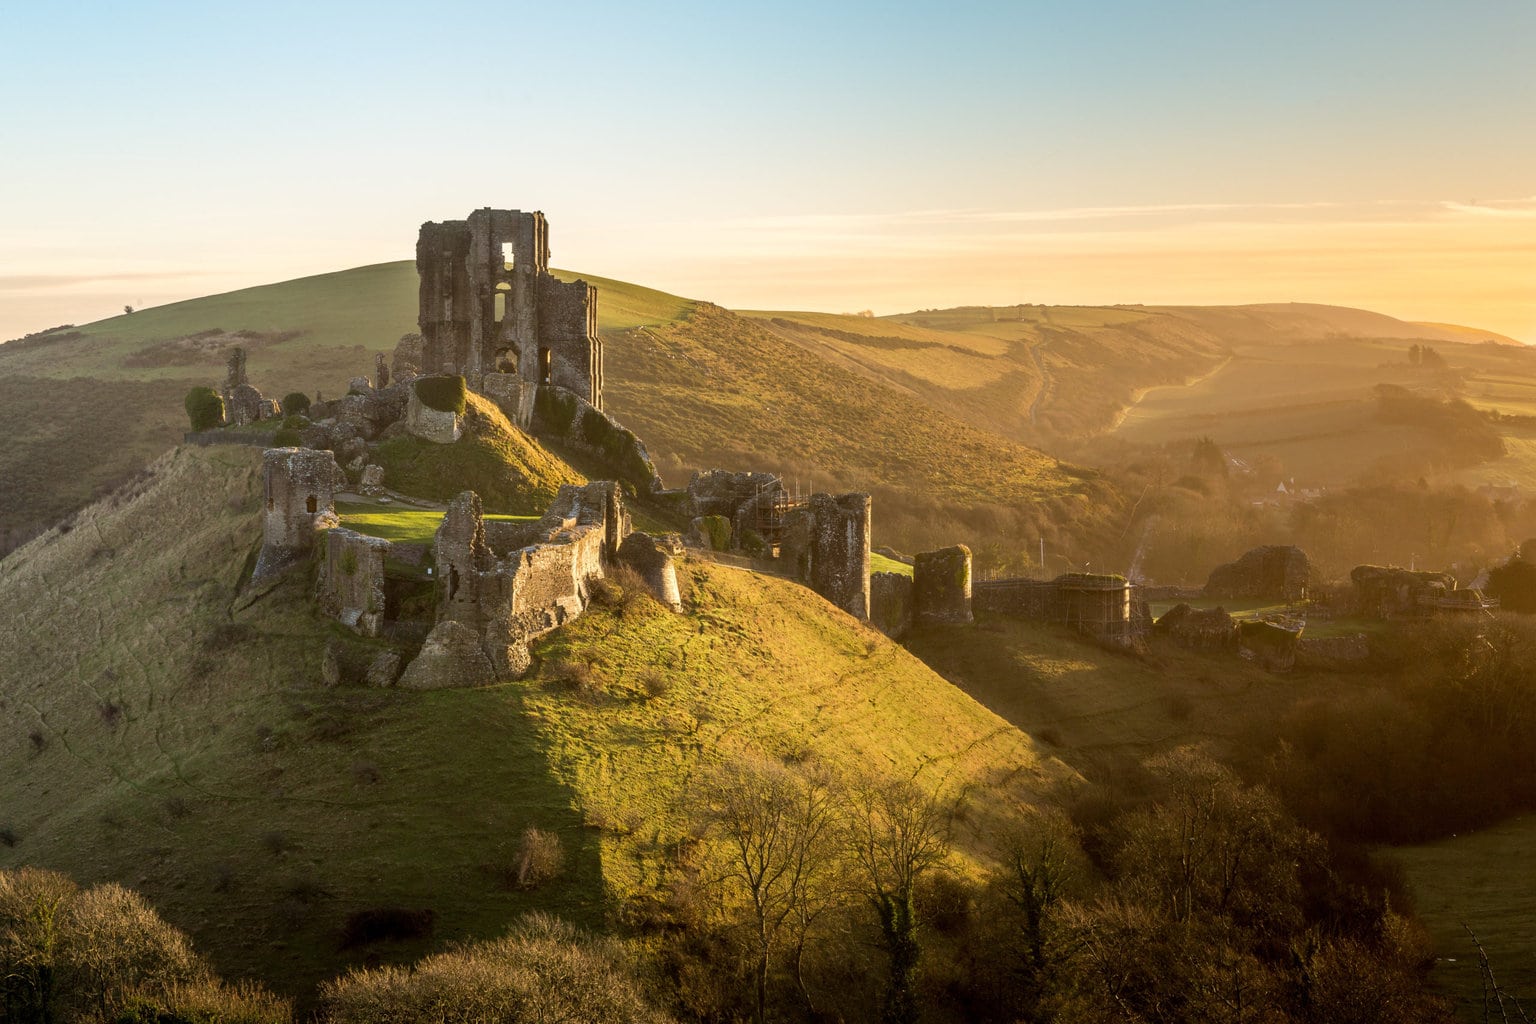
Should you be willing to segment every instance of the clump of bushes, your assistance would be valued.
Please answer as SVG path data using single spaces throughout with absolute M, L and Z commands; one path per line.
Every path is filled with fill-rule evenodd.
M 573 425 L 578 407 L 578 401 L 575 395 L 548 387 L 540 387 L 536 394 L 535 401 L 535 413 L 544 428 L 561 435 L 567 433 Z
M 466 380 L 461 376 L 438 375 L 418 378 L 414 383 L 415 393 L 421 403 L 434 410 L 462 415 L 466 408 Z
M 667 1020 L 648 1003 L 625 946 L 613 939 L 594 937 L 548 915 L 534 914 L 522 918 L 506 936 L 492 942 L 473 944 L 426 958 L 410 969 L 389 966 L 355 971 L 321 986 L 320 994 L 326 1020 L 339 1024 L 373 1024 L 378 1021 L 475 1020 L 489 1021 L 582 1020 L 629 1024 L 646 1024 Z
M 724 551 L 730 548 L 732 530 L 730 521 L 726 517 L 719 515 L 702 516 L 699 522 L 700 528 L 713 550 Z
M 283 397 L 280 404 L 282 412 L 291 418 L 295 416 L 306 414 L 311 405 L 311 399 L 303 392 L 293 392 Z
M 225 416 L 225 408 L 221 396 L 211 388 L 201 386 L 190 389 L 184 401 L 184 408 L 189 418 L 191 430 L 200 431 L 218 428 L 224 424 Z

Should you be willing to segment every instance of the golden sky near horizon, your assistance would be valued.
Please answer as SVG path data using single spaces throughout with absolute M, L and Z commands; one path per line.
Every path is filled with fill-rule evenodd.
M 1536 342 L 1536 64 L 1536 4 L 1528 0 L 1294 0 L 1284 4 L 1103 0 L 1090 3 L 784 0 L 770 7 L 675 0 L 649 6 L 594 0 L 579 6 L 477 0 L 218 3 L 146 0 L 77 16 L 66 5 L 0 4 L 0 96 L 0 212 L 0 338 L 149 305 L 411 256 L 417 225 L 487 206 L 543 210 L 550 218 L 554 264 L 740 308 L 902 311 L 960 304 L 1221 304 L 1305 301 L 1361 307 L 1411 320 L 1461 323 Z M 469 46 L 506 31 L 505 59 L 468 59 Z

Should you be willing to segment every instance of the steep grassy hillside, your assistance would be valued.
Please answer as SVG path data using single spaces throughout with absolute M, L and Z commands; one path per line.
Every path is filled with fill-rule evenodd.
M 581 475 L 534 440 L 510 424 L 495 404 L 471 392 L 467 398 L 463 435 L 457 442 L 445 446 L 407 435 L 381 443 L 374 457 L 385 471 L 385 480 L 390 488 L 411 496 L 444 502 L 465 489 L 475 489 L 491 512 L 540 516 L 564 484 L 585 483 Z
M 668 482 L 682 484 L 691 470 L 718 465 L 775 470 L 824 486 L 861 487 L 882 492 L 875 528 L 882 541 L 912 548 L 1023 531 L 1068 543 L 1076 536 L 1108 537 L 1117 502 L 1108 488 L 1074 479 L 1043 454 L 934 408 L 919 397 L 817 357 L 750 321 L 721 309 L 623 283 L 588 277 L 599 289 L 599 322 L 607 353 L 607 405 L 645 440 Z M 0 382 L 9 374 L 94 376 L 98 398 L 109 403 L 126 381 L 151 381 L 167 399 L 179 398 L 184 385 L 221 379 L 226 350 L 237 343 L 248 348 L 250 378 L 271 395 L 296 390 L 338 392 L 350 376 L 371 371 L 373 352 L 389 349 L 414 320 L 417 281 L 412 263 L 402 262 L 325 275 L 146 310 L 0 350 Z M 114 444 L 140 457 L 180 429 L 185 419 L 178 400 L 163 401 L 114 437 Z M 445 494 L 418 465 L 420 452 L 402 451 L 388 450 L 390 484 L 440 499 Z M 0 424 L 29 439 L 20 458 L 46 464 L 41 438 L 0 407 Z M 16 521 L 36 522 L 44 515 L 30 497 L 14 498 Z M 84 485 L 100 485 L 99 473 L 83 473 Z
M 220 448 L 169 452 L 131 487 L 82 512 L 68 532 L 49 532 L 0 565 L 0 863 L 50 865 L 87 882 L 116 879 L 144 892 L 173 923 L 188 930 L 221 970 L 302 994 L 321 978 L 370 956 L 404 961 L 453 940 L 494 935 L 518 912 L 541 907 L 598 927 L 650 892 L 664 873 L 666 843 L 688 829 L 688 781 L 709 763 L 734 751 L 823 759 L 838 771 L 888 770 L 968 798 L 968 821 L 982 822 L 1007 799 L 1028 794 L 1067 771 L 1024 736 L 883 638 L 791 583 L 706 564 L 684 566 L 690 610 L 675 616 L 647 600 L 596 610 L 538 647 L 539 670 L 528 680 L 484 689 L 423 692 L 322 687 L 321 653 L 338 628 L 315 615 L 305 570 L 243 598 L 235 590 L 259 540 L 260 453 L 254 449 Z M 342 950 L 338 938 L 347 914 L 374 906 L 433 910 L 437 924 L 429 939 Z M 564 874 L 532 892 L 504 885 L 518 835 L 531 824 L 558 834 L 567 856 Z M 962 836 L 961 865 L 986 853 Z M 571 662 L 590 666 L 581 686 L 572 685 Z
M 1032 443 L 1093 432 L 1107 426 L 1140 388 L 1163 383 L 1180 383 L 1207 372 L 1226 357 L 1221 339 L 1188 320 L 1145 309 L 1021 306 L 940 309 L 882 318 L 795 312 L 750 312 L 769 329 L 809 351 L 909 393 L 970 424 Z

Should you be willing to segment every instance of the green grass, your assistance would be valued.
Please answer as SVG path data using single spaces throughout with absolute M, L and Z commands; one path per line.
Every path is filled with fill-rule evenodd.
M 872 552 L 870 556 L 870 567 L 871 573 L 894 573 L 909 576 L 913 575 L 913 567 L 907 564 L 877 553 Z
M 1439 958 L 1431 978 L 1437 988 L 1455 1000 L 1458 1018 L 1469 1023 L 1483 1020 L 1481 976 L 1476 951 L 1462 924 L 1470 927 L 1486 950 L 1496 976 L 1506 991 L 1519 997 L 1528 1010 L 1536 1004 L 1536 886 L 1531 885 L 1532 865 L 1536 863 L 1536 816 L 1526 816 L 1466 835 L 1389 851 L 1386 855 L 1403 866 L 1413 891 L 1416 908 L 1435 941 Z
M 518 515 L 540 515 L 552 501 L 561 485 L 585 482 L 581 475 L 523 432 L 512 426 L 494 404 L 472 393 L 468 394 L 463 436 L 452 444 L 438 444 L 407 435 L 381 443 L 374 456 L 385 472 L 385 483 L 392 489 L 414 497 L 445 503 L 464 490 L 475 490 L 487 511 Z
M 735 751 L 824 759 L 840 772 L 869 769 L 906 774 L 967 800 L 969 826 L 981 830 L 1006 799 L 1026 798 L 1067 771 L 1018 731 L 960 693 L 900 648 L 794 583 L 699 563 L 682 566 L 691 610 L 676 616 L 648 602 L 619 611 L 596 609 L 538 645 L 539 670 L 527 680 L 486 688 L 423 693 L 323 687 L 320 664 L 328 640 L 371 646 L 315 613 L 311 569 L 301 567 L 266 592 L 239 597 L 234 588 L 260 539 L 261 454 L 258 448 L 184 448 L 159 461 L 136 495 L 85 509 L 72 531 L 39 539 L 0 564 L 0 807 L 19 841 L 0 851 L 0 867 L 31 863 L 66 871 L 86 884 L 114 879 L 142 892 L 229 976 L 258 978 L 301 998 L 318 981 L 372 955 L 403 963 L 451 942 L 492 937 L 521 912 L 541 908 L 601 928 L 626 901 L 652 893 L 671 840 L 692 829 L 688 784 L 700 769 Z M 340 952 L 335 938 L 349 912 L 382 905 L 434 909 L 438 928 L 430 940 Z M 567 872 L 533 892 L 506 891 L 493 877 L 527 824 L 556 831 L 566 848 Z M 589 696 L 561 682 L 557 662 L 589 659 L 605 685 Z M 974 871 L 988 852 L 973 835 L 962 835 L 956 868 Z M 659 693 L 644 682 L 652 670 L 666 679 Z
M 343 526 L 361 533 L 395 542 L 416 543 L 431 543 L 444 515 L 443 511 L 393 508 L 385 509 L 372 504 L 337 502 L 336 510 Z M 537 516 L 489 514 L 485 518 L 489 520 L 529 522 L 537 520 Z

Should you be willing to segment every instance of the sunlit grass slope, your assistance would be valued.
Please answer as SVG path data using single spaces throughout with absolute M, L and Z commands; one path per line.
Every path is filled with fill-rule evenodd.
M 382 442 L 374 456 L 385 471 L 386 485 L 407 495 L 444 502 L 467 488 L 478 492 L 487 510 L 499 513 L 539 515 L 546 509 L 562 485 L 586 482 L 582 476 L 535 440 L 510 424 L 494 404 L 474 393 L 467 394 L 463 436 L 453 444 L 438 444 L 408 435 Z
M 314 613 L 310 572 L 301 568 L 270 590 L 238 597 L 235 588 L 260 538 L 260 452 L 249 448 L 189 449 L 168 453 L 135 486 L 83 511 L 68 533 L 50 532 L 0 564 L 0 822 L 15 843 L 0 846 L 0 867 L 34 863 L 65 870 L 85 882 L 116 879 L 143 892 L 229 974 L 258 977 L 294 994 L 371 954 L 404 961 L 455 940 L 493 935 L 519 912 L 541 907 L 598 927 L 662 878 L 666 841 L 689 829 L 689 783 L 701 768 L 735 752 L 823 760 L 840 772 L 897 772 L 966 799 L 960 867 L 985 853 L 969 835 L 1014 794 L 1026 797 L 1066 771 L 1017 730 L 950 686 L 914 658 L 800 586 L 708 564 L 684 567 L 693 603 L 677 616 L 646 600 L 619 610 L 596 609 L 539 646 L 540 668 L 529 680 L 481 689 L 420 692 L 323 687 L 321 664 L 327 641 L 347 635 Z M 348 913 L 382 905 L 436 912 L 431 939 L 359 950 L 339 949 L 339 931 Z M 509 891 L 500 881 L 521 830 L 532 824 L 559 834 L 568 865 L 558 880 L 533 891 Z M 573 689 L 556 662 L 590 662 L 601 686 Z
M 372 353 L 392 350 L 402 334 L 416 331 L 418 281 L 413 261 L 395 261 L 172 303 L 98 321 L 61 334 L 77 336 L 9 352 L 0 345 L 0 373 L 63 377 L 86 376 L 109 380 L 169 378 L 212 384 L 223 374 L 220 352 L 165 344 L 215 330 L 225 333 L 215 348 L 245 343 L 251 380 L 265 391 L 279 396 L 291 390 L 344 392 L 349 376 L 373 373 Z M 599 288 L 599 330 L 612 330 L 663 322 L 684 314 L 691 304 L 687 300 L 623 282 L 556 270 L 562 280 L 585 279 Z M 245 340 L 233 335 L 241 331 L 251 333 Z
M 896 487 L 947 501 L 1017 503 L 1065 494 L 1077 484 L 1050 456 L 939 411 L 917 397 L 810 354 L 757 321 L 702 302 L 685 319 L 663 326 L 614 333 L 607 345 L 608 406 L 654 448 L 690 466 L 722 465 L 816 475 L 846 487 Z
M 1157 387 L 1146 391 L 1115 428 L 1114 437 L 1155 445 L 1209 436 L 1232 455 L 1251 463 L 1266 457 L 1274 459 L 1303 487 L 1343 485 L 1374 473 L 1389 472 L 1408 455 L 1435 446 L 1439 438 L 1423 428 L 1381 421 L 1373 391 L 1378 384 L 1393 384 L 1442 398 L 1462 398 L 1478 408 L 1523 416 L 1536 414 L 1536 350 L 1508 345 L 1433 343 L 1449 367 L 1444 373 L 1412 368 L 1407 358 L 1414 339 L 1337 336 L 1308 342 L 1245 341 L 1232 345 L 1232 358 L 1209 375 L 1186 386 Z M 1536 487 L 1536 468 L 1521 442 L 1533 433 L 1529 423 L 1508 422 L 1498 425 L 1510 454 L 1452 476 L 1467 483 L 1512 481 Z

